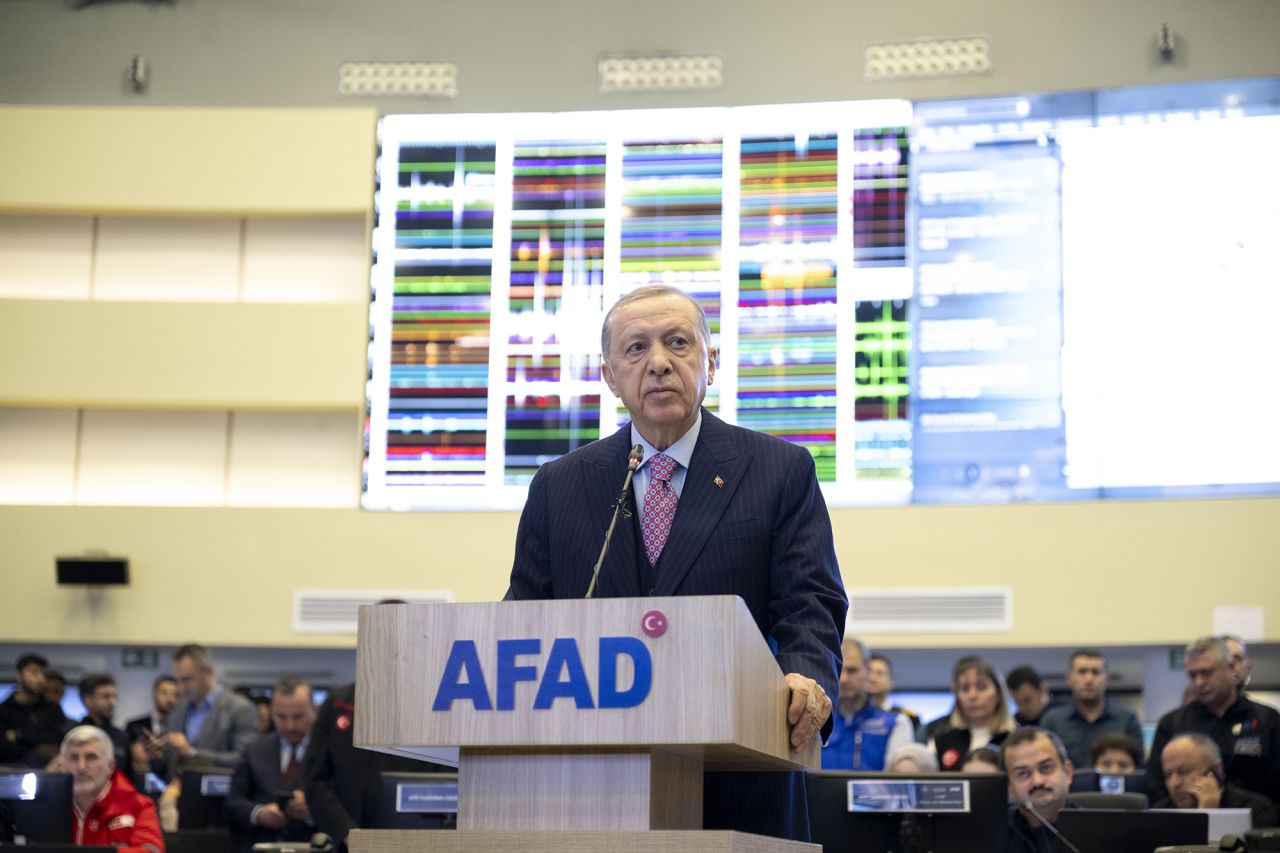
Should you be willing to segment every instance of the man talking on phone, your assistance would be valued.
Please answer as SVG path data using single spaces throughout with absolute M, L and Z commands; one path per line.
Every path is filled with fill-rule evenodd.
M 1252 813 L 1254 828 L 1275 826 L 1278 822 L 1275 807 L 1266 797 L 1239 787 L 1227 781 L 1223 769 L 1221 755 L 1218 745 L 1212 738 L 1200 733 L 1184 733 L 1174 737 L 1164 748 L 1161 755 L 1164 779 L 1168 797 L 1156 803 L 1152 808 L 1163 809 L 1196 809 L 1249 808 Z

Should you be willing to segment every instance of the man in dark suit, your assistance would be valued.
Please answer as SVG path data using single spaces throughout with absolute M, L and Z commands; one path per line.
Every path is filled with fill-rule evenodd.
M 178 685 L 172 675 L 163 674 L 156 677 L 153 683 L 153 708 L 150 713 L 131 719 L 126 723 L 125 730 L 129 740 L 133 770 L 140 773 L 151 772 L 167 782 L 167 771 L 163 736 L 168 726 L 168 719 L 178 701 Z
M 602 333 L 602 377 L 629 410 L 631 423 L 614 434 L 542 466 L 534 477 L 519 526 L 508 599 L 572 598 L 585 596 L 633 444 L 642 445 L 645 463 L 637 470 L 629 520 L 620 522 L 599 576 L 596 597 L 739 594 L 772 647 L 792 693 L 788 712 L 792 745 L 799 748 L 830 728 L 831 695 L 835 695 L 847 602 L 836 561 L 830 522 L 809 452 L 780 439 L 727 424 L 700 407 L 717 365 L 705 317 L 698 303 L 677 289 L 660 286 L 639 289 L 623 297 L 606 316 Z M 803 780 L 796 774 L 708 774 L 704 787 L 704 825 L 808 840 Z
M 234 767 L 243 748 L 260 735 L 257 711 L 247 699 L 223 688 L 216 680 L 212 653 L 206 648 L 195 643 L 181 646 L 174 654 L 173 673 L 183 699 L 173 710 L 164 739 L 167 747 L 166 758 L 171 779 L 179 763 L 196 763 L 221 767 Z
M 310 686 L 298 678 L 290 677 L 279 681 L 273 689 L 270 705 L 274 731 L 256 739 L 245 748 L 233 774 L 227 799 L 228 819 L 240 845 L 247 851 L 255 843 L 281 841 L 299 841 L 309 839 L 312 833 L 311 816 L 303 790 L 302 762 L 310 743 L 310 732 L 315 715 Z

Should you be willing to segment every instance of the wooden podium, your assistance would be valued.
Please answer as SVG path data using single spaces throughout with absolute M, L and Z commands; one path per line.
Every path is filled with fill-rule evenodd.
M 447 763 L 447 748 L 458 748 L 458 831 L 353 831 L 348 843 L 353 853 L 423 850 L 438 851 L 632 850 L 817 851 L 817 846 L 740 833 L 701 830 L 703 770 L 776 771 L 818 768 L 821 750 L 816 742 L 802 753 L 790 749 L 786 719 L 787 691 L 784 678 L 742 600 L 733 596 L 718 596 L 377 606 L 360 608 L 354 741 L 357 746 Z

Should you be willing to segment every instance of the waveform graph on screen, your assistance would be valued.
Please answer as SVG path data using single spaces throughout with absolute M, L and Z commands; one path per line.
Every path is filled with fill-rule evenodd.
M 505 397 L 504 482 L 509 485 L 528 484 L 539 465 L 599 438 L 600 372 L 598 329 L 603 315 L 606 145 L 603 141 L 559 140 L 515 143 L 513 156 L 509 294 L 507 308 Z
M 854 332 L 854 467 L 857 480 L 911 482 L 911 425 L 907 409 L 909 382 L 911 268 L 908 263 L 907 218 L 910 154 L 908 127 L 861 128 L 853 133 L 852 263 L 855 271 Z
M 706 314 L 714 348 L 719 346 L 722 272 L 724 144 L 722 139 L 693 140 L 627 140 L 623 146 L 619 279 L 623 293 L 648 285 L 666 285 L 678 288 L 698 301 Z M 718 410 L 719 386 L 711 385 L 703 405 L 712 411 Z
M 837 310 L 837 137 L 833 134 L 817 136 L 743 137 L 740 156 L 739 312 L 737 414 L 741 426 L 773 434 L 805 447 L 813 454 L 820 481 L 831 482 L 836 476 Z

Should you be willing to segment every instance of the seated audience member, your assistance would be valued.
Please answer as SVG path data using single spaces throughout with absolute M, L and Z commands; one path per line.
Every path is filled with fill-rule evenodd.
M 72 775 L 73 792 L 74 840 L 77 845 L 91 846 L 104 845 L 115 846 L 123 853 L 164 853 L 165 845 L 155 806 L 149 798 L 138 793 L 124 773 L 115 768 L 113 741 L 101 730 L 91 724 L 74 727 L 64 738 L 61 748 L 65 770 Z
M 1139 742 L 1122 733 L 1113 733 L 1100 736 L 1092 741 L 1090 748 L 1091 763 L 1097 773 L 1107 775 L 1123 775 L 1135 773 L 1142 764 L 1142 754 Z
M 1052 697 L 1047 684 L 1033 667 L 1024 665 L 1011 670 L 1006 679 L 1007 689 L 1017 708 L 1014 719 L 1018 726 L 1039 725 L 1042 716 L 1052 703 Z
M 302 787 L 301 765 L 310 741 L 310 731 L 315 715 L 310 686 L 296 678 L 285 678 L 275 685 L 270 701 L 274 731 L 261 736 L 246 747 L 234 772 L 227 800 L 227 811 L 230 825 L 237 833 L 245 849 L 262 842 L 307 840 L 312 835 L 311 816 Z
M 970 751 L 962 763 L 961 771 L 968 773 L 998 773 L 1002 772 L 1000 749 L 998 747 L 984 746 Z
M 1164 715 L 1159 721 L 1148 762 L 1147 788 L 1154 801 L 1164 794 L 1164 777 L 1161 757 L 1164 748 L 1176 734 L 1196 732 L 1206 735 L 1218 745 L 1227 779 L 1236 786 L 1261 794 L 1274 803 L 1280 800 L 1280 713 L 1273 708 L 1250 700 L 1240 690 L 1240 663 L 1232 658 L 1226 643 L 1220 637 L 1205 637 L 1190 643 L 1185 654 L 1185 667 L 1193 694 L 1191 702 Z
M 911 710 L 893 703 L 891 695 L 894 688 L 892 665 L 889 659 L 882 654 L 872 653 L 868 659 L 868 692 L 873 704 L 885 710 L 904 715 L 912 725 L 913 737 L 918 735 L 922 724 L 918 714 Z
M 61 704 L 65 696 L 66 690 L 66 678 L 60 671 L 52 669 L 45 669 L 45 687 L 43 692 L 45 699 L 55 706 L 57 713 L 62 718 L 63 728 L 63 734 L 76 724 L 67 718 Z
M 380 773 L 386 771 L 431 772 L 454 772 L 450 768 L 354 747 L 355 683 L 333 689 L 321 706 L 311 730 L 311 740 L 305 754 L 303 772 L 306 800 L 317 829 L 331 836 L 344 849 L 350 829 L 372 826 L 377 818 Z
M 133 768 L 135 772 L 151 772 L 164 781 L 167 777 L 164 734 L 167 730 L 169 717 L 178 701 L 178 686 L 173 676 L 161 674 L 153 682 L 152 700 L 153 706 L 151 712 L 129 720 L 124 730 L 129 738 Z
M 1266 797 L 1236 786 L 1227 780 L 1223 772 L 1221 753 L 1216 742 L 1211 738 L 1201 733 L 1184 733 L 1174 736 L 1165 746 L 1161 755 L 1161 764 L 1168 797 L 1154 804 L 1153 808 L 1202 809 L 1231 808 L 1247 808 L 1251 809 L 1254 828 L 1275 826 L 1277 822 L 1276 808 Z
M 43 767 L 57 750 L 66 728 L 66 718 L 59 704 L 49 701 L 45 696 L 47 660 L 36 653 L 27 653 L 18 658 L 16 665 L 16 686 L 14 691 L 0 706 L 0 764 L 23 765 Z M 40 750 L 41 745 L 52 749 Z
M 1101 735 L 1121 733 L 1141 743 L 1142 737 L 1141 725 L 1135 712 L 1108 698 L 1107 693 L 1108 674 L 1105 654 L 1093 649 L 1082 649 L 1073 653 L 1070 659 L 1066 679 L 1072 695 L 1071 702 L 1050 709 L 1043 716 L 1040 726 L 1057 734 L 1065 744 L 1072 762 L 1081 767 L 1089 766 L 1091 743 Z
M 1003 679 L 992 665 L 977 656 L 967 656 L 958 661 L 953 671 L 952 686 L 955 702 L 951 714 L 933 721 L 925 728 L 929 746 L 937 755 L 940 768 L 945 771 L 958 770 L 963 757 L 972 749 L 990 744 L 999 745 L 1017 727 L 1008 709 Z
M 173 674 L 182 697 L 170 715 L 168 729 L 164 736 L 169 779 L 173 777 L 179 763 L 194 763 L 234 768 L 243 747 L 260 735 L 257 714 L 250 702 L 232 691 L 223 688 L 216 680 L 213 657 L 206 647 L 190 643 L 176 650 L 173 660 Z
M 879 771 L 884 769 L 886 756 L 897 747 L 912 742 L 913 734 L 909 720 L 903 715 L 883 710 L 870 701 L 868 686 L 867 654 L 865 645 L 859 640 L 847 637 L 842 645 L 843 661 L 838 685 L 840 694 L 832 717 L 832 730 L 822 752 L 822 769 Z
M 1060 739 L 1054 733 L 1035 727 L 1021 727 L 1009 736 L 1002 748 L 1003 764 L 1008 777 L 1008 793 L 1011 801 L 1007 853 L 1050 853 L 1059 849 L 1053 833 L 1044 823 L 1055 824 L 1063 808 L 1075 808 L 1067 801 L 1073 772 L 1073 766 Z
M 886 766 L 886 771 L 898 773 L 911 773 L 934 772 L 938 771 L 938 765 L 936 757 L 930 749 L 922 744 L 912 742 L 899 747 L 889 754 Z
M 114 724 L 112 720 L 118 703 L 118 692 L 115 678 L 108 674 L 90 674 L 81 679 L 79 687 L 82 701 L 88 713 L 80 723 L 86 725 L 93 725 L 103 730 L 112 739 L 114 755 L 117 767 L 126 768 L 130 766 L 128 735 Z

